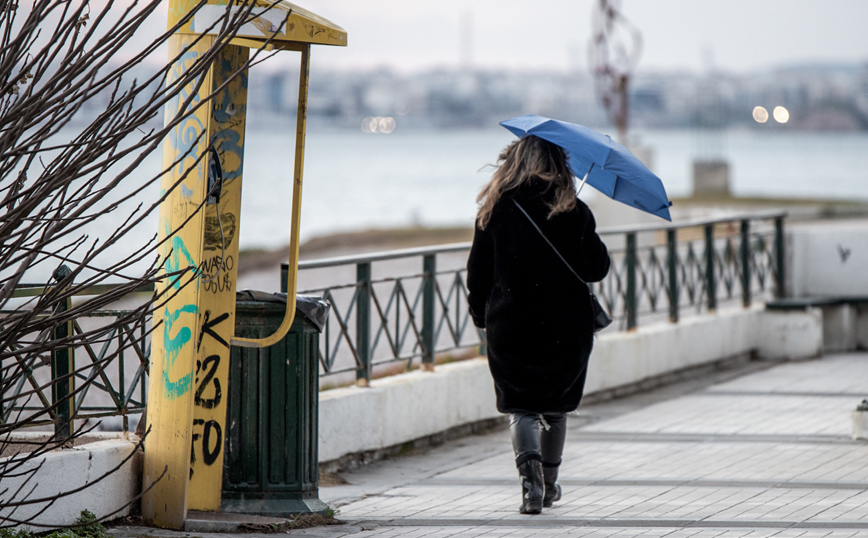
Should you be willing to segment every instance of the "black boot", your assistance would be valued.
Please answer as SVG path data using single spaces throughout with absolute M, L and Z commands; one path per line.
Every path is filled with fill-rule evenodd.
M 518 469 L 522 490 L 522 503 L 519 510 L 521 514 L 537 514 L 541 513 L 545 496 L 543 470 L 541 462 L 535 459 L 530 459 L 518 465 Z
M 556 464 L 542 463 L 542 469 L 544 478 L 545 494 L 544 493 L 543 507 L 548 508 L 552 506 L 554 502 L 559 501 L 562 495 L 562 491 L 561 487 L 557 482 L 560 462 Z

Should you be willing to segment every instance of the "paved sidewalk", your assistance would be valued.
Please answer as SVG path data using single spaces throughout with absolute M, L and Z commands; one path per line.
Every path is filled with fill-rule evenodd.
M 868 536 L 868 443 L 850 440 L 851 411 L 868 393 L 868 353 L 833 356 L 814 361 L 783 364 L 678 396 L 671 392 L 691 387 L 674 387 L 643 397 L 662 400 L 645 406 L 640 396 L 615 404 L 589 406 L 571 424 L 561 473 L 565 499 L 539 516 L 518 515 L 519 489 L 507 432 L 463 440 L 458 446 L 435 451 L 428 457 L 407 458 L 396 468 L 388 461 L 345 476 L 359 488 L 382 472 L 404 483 L 339 507 L 342 520 L 365 520 L 372 528 L 352 536 L 558 536 L 565 535 L 624 536 Z M 401 481 L 404 465 L 454 467 L 435 474 L 427 471 Z M 340 505 L 351 488 L 323 488 L 323 498 Z M 634 409 L 618 415 L 618 407 Z M 451 466 L 449 452 L 456 452 Z
M 343 475 L 350 485 L 321 488 L 321 496 L 348 525 L 295 531 L 298 535 L 370 537 L 485 537 L 572 536 L 705 538 L 766 537 L 795 538 L 868 536 L 868 442 L 850 440 L 851 413 L 868 392 L 868 353 L 839 354 L 812 361 L 768 366 L 754 363 L 736 372 L 725 372 L 617 401 L 583 407 L 579 416 L 571 417 L 561 476 L 564 499 L 538 516 L 519 515 L 520 492 L 507 430 L 468 437 L 422 453 L 380 462 Z

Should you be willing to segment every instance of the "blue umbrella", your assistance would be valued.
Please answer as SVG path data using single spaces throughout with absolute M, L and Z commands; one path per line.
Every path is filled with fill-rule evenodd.
M 560 146 L 565 150 L 569 158 L 569 165 L 576 177 L 584 177 L 578 191 L 586 182 L 613 199 L 670 221 L 669 208 L 671 204 L 660 179 L 626 148 L 609 137 L 589 128 L 580 125 L 533 115 L 527 115 L 503 121 L 501 125 L 520 137 L 534 135 Z

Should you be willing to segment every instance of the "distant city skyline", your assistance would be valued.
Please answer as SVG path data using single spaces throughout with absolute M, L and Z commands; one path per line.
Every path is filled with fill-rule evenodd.
M 519 70 L 588 71 L 588 49 L 592 31 L 591 16 L 597 0 L 492 0 L 417 2 L 402 0 L 367 0 L 363 2 L 340 0 L 296 1 L 301 5 L 348 30 L 348 48 L 316 47 L 314 65 L 321 69 L 367 69 L 382 67 L 408 72 L 440 67 L 450 69 L 465 67 Z M 704 0 L 624 0 L 621 6 L 626 17 L 641 30 L 644 45 L 639 71 L 701 71 L 712 67 L 724 71 L 741 73 L 784 65 L 807 63 L 868 63 L 868 40 L 863 29 L 868 17 L 868 2 L 845 0 Z

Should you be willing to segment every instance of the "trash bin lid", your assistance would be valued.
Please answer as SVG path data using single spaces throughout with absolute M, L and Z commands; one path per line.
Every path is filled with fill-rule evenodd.
M 325 300 L 320 297 L 303 295 L 296 295 L 296 309 L 299 311 L 322 332 L 329 314 L 330 304 Z M 236 301 L 256 302 L 277 303 L 286 304 L 287 298 L 287 293 L 270 293 L 262 291 L 245 289 L 236 292 Z

